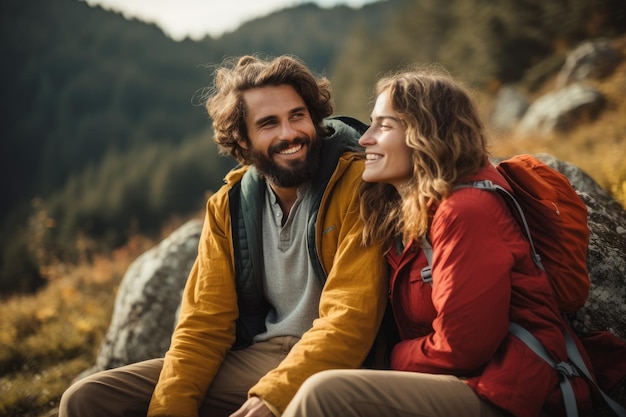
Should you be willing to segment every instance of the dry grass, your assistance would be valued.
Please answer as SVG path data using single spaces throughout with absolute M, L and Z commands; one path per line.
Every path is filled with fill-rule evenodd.
M 34 295 L 27 296 L 23 295 L 10 298 L 0 304 L 0 415 L 32 417 L 56 415 L 56 406 L 61 395 L 79 373 L 93 365 L 97 352 L 97 348 L 105 333 L 108 326 L 118 285 L 130 263 L 152 244 L 144 239 L 135 238 L 125 247 L 108 256 L 96 256 L 93 261 L 76 266 L 55 267 L 66 272 L 63 276 L 52 279 L 46 287 Z

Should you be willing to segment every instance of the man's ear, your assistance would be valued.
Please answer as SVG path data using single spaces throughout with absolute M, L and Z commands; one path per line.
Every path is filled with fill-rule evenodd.
M 248 149 L 248 145 L 247 141 L 243 138 L 239 138 L 238 140 L 237 138 L 237 143 L 238 143 L 240 147 L 246 150 Z

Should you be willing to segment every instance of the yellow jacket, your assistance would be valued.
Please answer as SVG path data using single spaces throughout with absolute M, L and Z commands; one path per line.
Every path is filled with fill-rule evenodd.
M 359 367 L 372 346 L 385 308 L 387 291 L 387 267 L 379 247 L 364 248 L 360 245 L 362 226 L 359 217 L 358 188 L 364 163 L 357 153 L 347 152 L 341 156 L 322 198 L 315 232 L 318 253 L 327 276 L 320 300 L 319 317 L 282 362 L 250 389 L 249 395 L 259 397 L 276 413 L 282 413 L 297 390 L 307 377 L 322 370 Z M 235 325 L 238 313 L 233 247 L 228 193 L 249 168 L 244 167 L 233 171 L 226 177 L 226 184 L 208 200 L 204 225 L 199 244 L 198 255 L 184 290 L 179 320 L 173 335 L 170 348 L 165 357 L 164 366 L 150 404 L 148 416 L 196 416 L 207 390 L 235 339 Z

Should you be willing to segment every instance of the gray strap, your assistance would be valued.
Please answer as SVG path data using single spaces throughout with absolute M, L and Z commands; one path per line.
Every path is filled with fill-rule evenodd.
M 512 193 L 502 186 L 495 184 L 489 180 L 482 180 L 456 186 L 455 189 L 460 188 L 466 188 L 471 187 L 491 191 L 497 191 L 506 196 L 516 209 L 522 222 L 523 228 L 531 247 L 531 253 L 534 261 L 539 268 L 545 271 L 545 269 L 541 261 L 541 257 L 536 250 L 526 218 L 522 208 Z
M 427 237 L 422 237 L 422 249 L 424 252 L 428 262 L 428 266 L 424 267 L 421 271 L 421 276 L 423 281 L 427 283 L 432 283 L 432 262 L 433 252 L 432 247 L 430 243 L 426 238 Z
M 573 390 L 569 381 L 569 377 L 584 375 L 589 382 L 591 382 L 618 417 L 626 417 L 626 409 L 603 392 L 592 377 L 570 333 L 565 330 L 566 349 L 571 363 L 562 362 L 557 363 L 552 359 L 538 340 L 529 332 L 521 326 L 515 323 L 509 323 L 509 331 L 523 342 L 536 354 L 553 367 L 560 373 L 560 384 L 563 396 L 567 417 L 573 417 L 578 416 L 577 406 Z
M 578 414 L 576 399 L 569 379 L 570 376 L 578 376 L 576 369 L 572 364 L 563 362 L 557 363 L 551 358 L 541 343 L 529 332 L 521 326 L 512 322 L 509 325 L 509 331 L 523 342 L 536 354 L 560 373 L 560 385 L 563 397 L 567 417 L 576 417 Z
M 566 347 L 569 358 L 578 369 L 594 386 L 617 416 L 622 417 L 626 417 L 626 409 L 606 394 L 597 384 L 587 367 L 580 353 L 574 340 L 569 332 L 565 332 L 566 343 Z

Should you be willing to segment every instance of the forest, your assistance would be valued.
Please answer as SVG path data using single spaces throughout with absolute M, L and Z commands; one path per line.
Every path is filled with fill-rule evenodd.
M 121 247 L 135 234 L 156 237 L 170 221 L 199 213 L 211 192 L 217 189 L 233 161 L 217 154 L 202 100 L 205 89 L 211 84 L 213 67 L 226 57 L 247 54 L 294 54 L 319 73 L 331 79 L 336 114 L 349 114 L 367 121 L 372 88 L 377 76 L 405 64 L 438 62 L 488 96 L 494 94 L 501 85 L 516 83 L 531 95 L 562 66 L 565 54 L 584 39 L 619 36 L 626 31 L 626 4 L 621 0 L 562 0 L 558 1 L 480 0 L 390 0 L 371 3 L 357 10 L 344 6 L 327 9 L 306 3 L 243 24 L 240 28 L 215 39 L 173 41 L 157 27 L 75 0 L 4 0 L 1 6 L 0 48 L 3 58 L 0 80 L 3 84 L 2 116 L 4 131 L 0 153 L 0 294 L 29 293 L 46 284 L 52 265 L 70 263 Z

